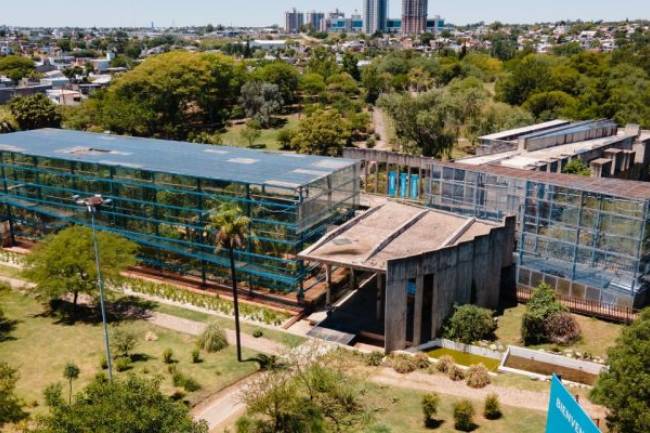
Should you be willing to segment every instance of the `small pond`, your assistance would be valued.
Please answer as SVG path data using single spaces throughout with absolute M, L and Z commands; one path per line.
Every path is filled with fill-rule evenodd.
M 483 364 L 489 371 L 496 372 L 500 365 L 500 360 L 485 357 L 445 348 L 436 348 L 427 352 L 428 356 L 439 359 L 444 356 L 451 356 L 457 364 L 464 366 L 470 366 L 478 364 Z

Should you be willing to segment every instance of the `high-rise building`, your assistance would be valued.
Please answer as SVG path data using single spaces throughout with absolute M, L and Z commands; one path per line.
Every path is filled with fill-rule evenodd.
M 406 35 L 411 34 L 420 34 L 426 31 L 428 10 L 428 0 L 402 0 L 402 33 Z
M 304 15 L 302 12 L 298 12 L 295 7 L 292 10 L 285 13 L 285 31 L 288 33 L 299 33 L 301 28 L 304 24 Z
M 378 31 L 385 31 L 386 29 L 388 18 L 388 0 L 364 0 L 363 15 L 364 32 L 367 34 L 372 34 Z
M 314 31 L 321 31 L 323 25 L 322 25 L 325 20 L 325 13 L 312 11 L 305 14 L 305 25 L 310 27 Z

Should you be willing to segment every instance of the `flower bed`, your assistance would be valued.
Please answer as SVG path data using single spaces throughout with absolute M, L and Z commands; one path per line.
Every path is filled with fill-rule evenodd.
M 218 295 L 214 296 L 212 295 L 196 293 L 163 283 L 156 283 L 137 279 L 127 278 L 122 284 L 122 288 L 141 294 L 153 296 L 180 303 L 194 305 L 192 306 L 203 308 L 230 316 L 234 316 L 234 306 L 231 300 L 222 298 Z M 262 323 L 269 325 L 279 326 L 293 316 L 290 314 L 264 307 L 240 302 L 239 309 L 241 317 L 245 319 Z

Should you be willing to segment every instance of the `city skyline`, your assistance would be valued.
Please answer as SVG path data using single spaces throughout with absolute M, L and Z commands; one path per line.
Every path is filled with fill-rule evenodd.
M 224 1 L 186 0 L 181 9 L 177 2 L 146 0 L 135 2 L 116 0 L 110 3 L 88 4 L 79 0 L 66 0 L 66 7 L 44 0 L 33 0 L 29 8 L 15 2 L 4 5 L 0 25 L 21 26 L 64 26 L 145 27 L 153 23 L 160 27 L 217 24 L 243 26 L 263 26 L 275 24 L 284 25 L 284 13 L 294 7 L 303 12 L 315 11 L 326 12 L 339 8 L 348 14 L 363 13 L 363 0 L 346 1 L 338 0 L 283 0 L 271 2 L 259 0 L 252 0 L 246 8 L 233 8 L 231 4 Z M 642 0 L 624 0 L 615 4 L 602 0 L 597 1 L 577 0 L 569 3 L 553 0 L 524 7 L 516 0 L 504 0 L 487 3 L 476 0 L 469 0 L 461 4 L 436 2 L 429 5 L 429 16 L 440 15 L 446 18 L 449 23 L 466 24 L 480 21 L 491 22 L 497 20 L 510 23 L 529 23 L 570 19 L 597 20 L 650 19 L 650 3 Z M 392 0 L 389 4 L 389 17 L 400 17 L 402 1 Z

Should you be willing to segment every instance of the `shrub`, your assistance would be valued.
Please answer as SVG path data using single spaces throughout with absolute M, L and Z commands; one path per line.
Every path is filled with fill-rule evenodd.
M 431 363 L 429 359 L 428 355 L 427 355 L 423 353 L 417 353 L 413 358 L 416 365 L 418 369 L 427 369 L 430 367 Z
M 105 370 L 108 369 L 108 364 L 107 359 L 105 355 L 101 355 L 99 363 L 100 363 L 100 366 L 101 370 Z
M 449 369 L 447 373 L 448 377 L 453 381 L 460 381 L 465 379 L 465 373 L 461 368 L 456 365 L 452 365 Z
M 490 339 L 494 339 L 494 333 L 496 329 L 496 324 L 494 320 L 492 311 L 473 305 L 464 305 L 459 307 L 455 307 L 455 312 L 448 321 L 444 329 L 444 334 L 446 338 L 467 344 L 471 344 L 476 341 Z
M 199 383 L 191 377 L 187 376 L 179 371 L 175 371 L 172 376 L 172 382 L 175 387 L 182 387 L 185 391 L 190 392 L 194 392 L 202 388 Z
M 126 357 L 121 357 L 116 360 L 115 364 L 115 368 L 118 372 L 122 372 L 130 369 L 131 367 L 131 362 L 130 358 Z
M 163 352 L 163 360 L 165 364 L 171 364 L 174 362 L 173 355 L 173 350 L 170 348 L 166 348 Z
M 203 349 L 209 353 L 221 351 L 228 346 L 226 335 L 224 331 L 217 323 L 214 322 L 209 324 L 199 337 L 197 343 L 199 348 Z
M 442 373 L 448 373 L 451 368 L 455 365 L 455 361 L 454 358 L 448 355 L 447 355 L 440 357 L 436 366 L 437 370 Z
M 424 417 L 424 423 L 426 427 L 431 427 L 434 421 L 434 417 L 437 413 L 438 407 L 440 400 L 439 394 L 434 393 L 428 393 L 423 396 L 421 403 Z
M 455 429 L 466 432 L 472 431 L 475 427 L 473 420 L 475 413 L 474 408 L 472 404 L 469 400 L 464 400 L 453 405 L 453 414 L 455 422 Z
M 124 357 L 128 357 L 130 353 L 135 347 L 137 343 L 137 339 L 135 334 L 131 332 L 121 329 L 116 329 L 113 334 L 112 340 L 116 353 L 120 356 Z
M 555 293 L 551 287 L 546 284 L 541 284 L 534 292 L 527 306 L 526 311 L 522 319 L 522 324 L 521 333 L 524 344 L 528 345 L 544 343 L 548 341 L 546 326 L 547 319 L 556 313 L 560 313 L 565 311 L 564 307 L 557 301 Z
M 546 336 L 549 341 L 555 344 L 567 345 L 578 341 L 581 337 L 581 330 L 579 325 L 573 316 L 566 312 L 558 312 L 548 317 L 544 323 Z
M 201 362 L 200 355 L 200 350 L 198 349 L 193 349 L 191 353 L 192 363 L 196 364 Z
M 366 365 L 371 366 L 377 367 L 381 365 L 385 356 L 383 352 L 379 351 L 374 351 L 369 354 L 366 355 L 365 359 Z
M 263 335 L 263 331 L 261 329 L 257 328 L 253 331 L 253 334 L 252 334 L 254 338 L 261 338 Z
M 467 385 L 473 388 L 483 388 L 490 384 L 491 382 L 488 370 L 483 364 L 477 364 L 479 365 L 474 365 L 469 368 L 466 374 L 466 381 Z
M 489 420 L 495 420 L 501 418 L 502 414 L 498 397 L 499 396 L 495 394 L 491 394 L 486 397 L 484 409 L 484 417 Z
M 394 354 L 389 357 L 389 366 L 397 372 L 401 374 L 407 374 L 413 372 L 418 369 L 417 363 L 414 357 L 408 355 L 402 354 Z

